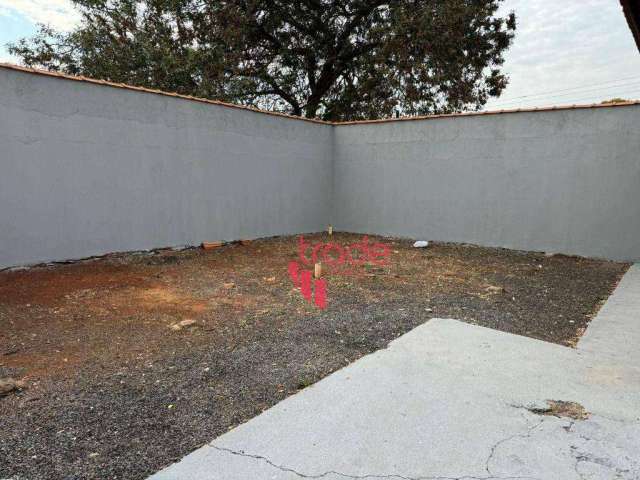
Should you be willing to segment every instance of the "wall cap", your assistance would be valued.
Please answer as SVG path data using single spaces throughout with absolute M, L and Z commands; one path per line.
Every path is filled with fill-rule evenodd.
M 334 122 L 295 116 L 289 114 L 264 110 L 253 107 L 234 104 L 226 102 L 142 87 L 79 76 L 26 67 L 9 63 L 0 63 L 0 68 L 56 78 L 82 82 L 152 94 L 167 96 L 197 102 L 250 111 L 256 113 L 281 117 L 295 120 L 327 125 L 339 126 L 396 122 L 479 116 L 518 113 L 527 113 L 617 107 L 640 105 L 640 100 L 604 104 L 600 103 L 562 106 L 554 106 L 483 111 L 476 111 L 418 116 L 411 116 L 395 118 Z

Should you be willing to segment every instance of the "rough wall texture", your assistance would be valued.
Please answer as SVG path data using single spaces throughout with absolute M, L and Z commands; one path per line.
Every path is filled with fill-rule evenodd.
M 316 231 L 333 222 L 336 229 L 630 260 L 640 260 L 640 105 L 604 108 L 441 118 L 435 119 L 331 126 L 175 98 L 0 68 L 0 267 L 89 256 L 108 252 Z
M 394 122 L 336 127 L 334 142 L 334 223 L 338 229 L 531 250 L 558 252 L 615 259 L 640 259 L 640 106 L 620 107 L 445 118 L 435 120 Z
M 76 258 L 104 253 L 148 248 L 323 230 L 329 221 L 332 155 L 332 127 L 254 112 L 32 74 L 0 69 L 0 267 L 50 260 Z

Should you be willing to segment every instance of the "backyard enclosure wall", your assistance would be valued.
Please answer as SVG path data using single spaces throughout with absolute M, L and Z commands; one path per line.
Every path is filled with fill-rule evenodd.
M 334 223 L 337 229 L 540 251 L 547 251 L 626 260 L 640 260 L 640 105 L 455 117 L 418 121 L 400 121 L 339 126 L 335 131 L 334 168 Z
M 336 229 L 629 260 L 640 259 L 640 105 L 494 115 L 456 116 L 426 120 L 381 122 L 350 125 L 328 125 L 150 93 L 0 68 L 0 267 L 89 256 L 108 252 L 317 231 L 332 223 Z
M 328 196 L 331 186 L 331 126 L 216 105 L 0 68 L 0 267 L 49 260 L 77 258 L 109 252 L 259 237 L 326 229 L 330 210 Z

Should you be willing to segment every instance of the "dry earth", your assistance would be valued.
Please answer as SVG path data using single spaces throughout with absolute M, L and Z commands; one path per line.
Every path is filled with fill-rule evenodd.
M 371 237 L 387 246 L 390 257 L 385 265 L 365 264 L 348 275 L 326 274 L 329 304 L 324 311 L 305 301 L 287 274 L 289 262 L 297 260 L 297 236 L 254 241 L 246 245 L 235 244 L 209 251 L 197 249 L 113 255 L 64 265 L 53 265 L 0 273 L 0 378 L 11 377 L 26 387 L 0 396 L 0 478 L 33 479 L 142 479 L 236 425 L 361 356 L 385 346 L 389 341 L 433 317 L 449 317 L 504 331 L 572 346 L 629 266 L 605 261 L 449 244 L 432 244 L 426 249 L 413 249 L 410 241 Z M 330 240 L 346 245 L 360 240 L 361 236 L 337 233 Z M 310 235 L 310 241 L 330 241 L 325 234 Z

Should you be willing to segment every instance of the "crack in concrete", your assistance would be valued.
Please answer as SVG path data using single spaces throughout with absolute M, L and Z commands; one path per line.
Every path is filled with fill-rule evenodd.
M 586 479 L 586 475 L 580 472 L 579 468 L 581 464 L 590 463 L 604 468 L 611 472 L 615 473 L 616 477 L 614 478 L 626 478 L 626 475 L 631 473 L 631 469 L 622 468 L 618 467 L 610 457 L 604 456 L 599 456 L 581 449 L 573 444 L 570 448 L 573 456 L 575 457 L 574 470 L 581 479 Z M 594 440 L 584 435 L 580 434 L 579 437 L 586 442 L 590 442 Z
M 574 469 L 577 475 L 582 479 L 587 479 L 586 475 L 579 471 L 580 464 L 590 463 L 604 468 L 611 472 L 615 473 L 616 477 L 614 478 L 625 478 L 625 476 L 630 473 L 630 469 L 625 469 L 619 468 L 612 464 L 610 460 L 606 458 L 597 457 L 585 452 L 581 452 L 576 449 L 572 448 L 574 452 L 575 458 Z
M 493 475 L 490 466 L 491 461 L 493 460 L 497 451 L 499 447 L 508 442 L 514 439 L 519 438 L 525 439 L 530 438 L 534 430 L 538 428 L 544 423 L 546 419 L 541 419 L 539 422 L 532 426 L 527 428 L 526 433 L 516 434 L 512 435 L 497 442 L 491 447 L 489 455 L 485 463 L 485 469 L 488 475 Z
M 234 455 L 261 461 L 280 471 L 293 474 L 301 478 L 312 479 L 321 479 L 326 478 L 331 475 L 353 480 L 373 480 L 377 479 L 398 480 L 540 480 L 534 477 L 522 476 L 496 476 L 489 473 L 489 476 L 482 476 L 464 475 L 455 477 L 447 476 L 427 476 L 411 477 L 398 474 L 376 474 L 352 475 L 332 470 L 326 471 L 320 474 L 315 475 L 302 473 L 292 468 L 276 464 L 268 458 L 261 455 L 251 454 L 241 451 L 234 450 L 209 444 L 208 446 L 223 453 Z

